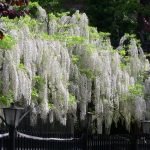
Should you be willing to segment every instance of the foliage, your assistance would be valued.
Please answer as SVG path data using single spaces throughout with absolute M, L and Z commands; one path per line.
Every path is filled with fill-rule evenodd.
M 96 46 L 93 44 L 87 44 L 85 45 L 87 53 L 90 54 L 92 54 L 95 50 L 96 52 Z
M 20 63 L 18 67 L 19 69 L 26 72 L 27 71 L 25 65 L 22 63 Z
M 99 32 L 100 37 L 104 39 L 108 39 L 106 38 L 110 37 L 110 33 L 106 32 Z
M 150 98 L 150 94 L 145 94 L 144 97 L 144 99 L 148 101 Z
M 59 12 L 55 13 L 55 16 L 61 18 L 61 17 L 70 15 L 70 12 L 64 11 L 66 12 Z
M 89 32 L 91 40 L 92 39 L 99 39 L 100 36 L 99 35 L 96 28 L 94 27 L 89 27 Z
M 9 106 L 10 103 L 13 102 L 14 98 L 14 94 L 13 93 L 10 89 L 7 94 L 3 94 L 2 90 L 3 86 L 3 81 L 0 80 L 0 105 Z
M 122 70 L 126 69 L 127 66 L 129 61 L 129 56 L 127 56 L 127 51 L 124 49 L 120 50 L 118 52 L 121 57 L 121 61 L 120 66 Z
M 40 24 L 36 19 L 32 18 L 31 17 L 26 15 L 26 16 L 18 18 L 12 19 L 7 18 L 9 17 L 3 17 L 1 18 L 7 31 L 14 29 L 18 30 L 18 28 L 23 28 L 24 26 L 28 26 L 30 30 L 31 33 L 35 33 L 36 31 L 36 29 L 37 25 L 41 25 Z M 12 43 L 14 42 L 15 44 L 15 40 L 13 40 L 13 38 L 9 35 L 6 34 L 7 39 L 6 40 L 12 41 Z M 8 38 L 9 36 L 9 40 Z
M 94 79 L 95 77 L 94 73 L 91 69 L 85 68 L 80 68 L 80 70 L 81 74 L 85 74 L 89 79 Z
M 28 1 L 21 1 L 21 3 L 18 1 L 12 1 L 14 2 L 10 1 L 11 2 L 5 1 L 7 2 L 0 2 L 0 9 L 1 7 L 0 18 L 1 16 L 8 17 L 10 19 L 21 18 L 19 17 L 24 16 L 29 13 L 26 5 L 29 3 L 25 3 Z
M 38 90 L 34 88 L 32 88 L 32 90 L 31 94 L 32 100 L 34 100 L 38 98 L 39 97 Z
M 1 41 L 0 39 L 0 49 L 12 49 L 13 47 L 16 43 L 16 42 L 13 37 L 7 34 L 6 33 L 4 37 Z
M 21 17 L 18 22 L 19 26 L 22 27 L 26 25 L 29 27 L 31 33 L 32 32 L 36 32 L 35 27 L 36 29 L 36 26 L 40 23 L 38 21 L 34 19 L 29 16 L 24 16 L 26 17 Z
M 120 65 L 119 65 L 122 70 L 126 69 L 127 65 L 124 63 L 120 63 Z
M 49 102 L 48 105 L 49 109 L 54 109 L 55 108 L 54 104 L 53 104 Z
M 127 52 L 123 49 L 121 50 L 119 50 L 119 54 L 123 57 L 125 57 L 126 53 Z
M 40 0 L 31 0 L 31 2 L 37 2 L 44 8 L 45 8 L 48 13 L 52 12 L 55 14 L 66 11 L 73 12 L 77 9 L 76 6 L 77 4 L 83 6 L 80 11 L 83 11 L 88 15 L 90 22 L 91 25 L 97 27 L 98 29 L 99 30 L 103 32 L 107 32 L 111 33 L 111 39 L 112 43 L 114 46 L 118 46 L 119 40 L 124 34 L 124 33 L 128 33 L 132 34 L 133 33 L 139 36 L 138 31 L 141 25 L 138 19 L 139 15 L 139 14 L 145 16 L 150 16 L 149 5 L 142 5 L 141 6 L 140 1 L 134 0 L 119 0 L 115 1 L 105 0 L 94 0 L 96 1 L 90 0 L 78 1 L 74 1 L 71 3 L 67 0 L 45 0 L 44 2 Z M 96 40 L 99 36 L 98 35 L 94 33 L 91 37 L 92 38 L 96 38 Z
M 52 40 L 53 38 L 49 35 L 46 33 L 42 33 L 39 35 L 42 40 Z
M 8 106 L 13 102 L 14 98 L 13 92 L 11 91 L 10 90 L 7 94 L 7 95 L 0 94 L 0 104 L 3 105 Z
M 62 42 L 66 42 L 67 46 L 70 46 L 68 47 L 73 46 L 79 44 L 84 43 L 85 39 L 84 37 L 78 36 L 70 36 L 66 33 L 68 32 L 64 32 L 62 33 L 58 33 L 51 35 L 49 35 L 45 33 L 40 34 L 40 38 L 46 40 L 58 40 Z
M 54 13 L 50 13 L 48 14 L 49 20 L 53 20 L 53 19 L 57 20 L 58 18 Z
M 135 98 L 137 96 L 143 96 L 144 94 L 143 90 L 144 90 L 143 84 L 142 86 L 140 83 L 135 83 L 137 84 L 131 85 L 129 87 L 129 95 L 131 98 Z
M 38 4 L 44 8 L 47 12 L 59 12 L 61 7 L 61 0 L 44 0 L 44 2 L 40 0 L 31 0 L 31 2 L 38 2 Z
M 54 40 L 65 41 L 66 35 L 66 33 L 58 33 L 51 35 L 46 34 L 48 33 L 44 33 L 40 35 L 40 38 L 46 40 Z
M 38 75 L 37 75 L 33 77 L 33 82 L 35 82 L 35 86 L 38 90 L 42 89 L 40 88 L 44 86 L 43 85 L 45 84 L 45 82 L 44 78 Z
M 43 85 L 44 87 L 45 82 L 44 78 L 38 75 L 37 75 L 33 77 L 33 85 L 31 94 L 32 100 L 37 102 L 38 103 L 42 102 L 41 101 L 40 95 L 39 94 L 42 89 Z
M 28 8 L 29 6 L 29 10 L 31 11 L 29 11 L 32 18 L 33 16 L 33 18 L 37 17 L 37 7 L 39 6 L 38 2 L 30 2 Z
M 66 39 L 67 45 L 70 46 L 74 46 L 75 45 L 84 43 L 85 39 L 84 37 L 78 36 L 67 36 Z
M 110 32 L 113 36 L 110 37 L 114 39 L 113 40 L 119 39 L 124 33 L 129 32 L 127 33 L 131 33 L 135 32 L 137 25 L 136 15 L 136 11 L 138 6 L 138 2 L 135 0 L 128 0 L 130 1 L 122 0 L 115 1 L 105 0 L 100 0 L 102 1 L 95 0 L 97 1 L 88 0 L 88 6 L 87 13 L 90 18 L 91 24 L 95 26 L 99 29 L 104 32 Z
M 73 64 L 78 64 L 80 60 L 80 56 L 76 55 L 72 55 L 72 60 Z
M 39 5 L 39 3 L 37 2 L 30 2 L 28 6 L 30 10 L 31 9 L 34 7 L 38 7 Z
M 76 104 L 77 101 L 75 96 L 73 94 L 69 93 L 69 101 L 68 101 L 70 105 L 72 105 Z
M 14 24 L 18 22 L 18 18 L 12 19 L 14 20 L 7 18 L 9 17 L 1 17 L 1 19 L 3 22 L 5 26 L 8 30 L 15 29 L 17 29 L 17 26 L 15 25 Z

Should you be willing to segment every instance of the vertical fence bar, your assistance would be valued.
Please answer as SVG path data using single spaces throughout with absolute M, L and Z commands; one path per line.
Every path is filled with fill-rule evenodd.
M 8 145 L 9 139 L 8 135 L 6 138 L 5 136 L 3 140 L 4 148 L 6 150 L 9 148 L 9 143 Z
M 2 149 L 2 138 L 0 138 L 0 150 Z
M 83 150 L 87 150 L 87 134 L 83 133 L 82 137 L 83 143 L 82 142 L 83 146 Z

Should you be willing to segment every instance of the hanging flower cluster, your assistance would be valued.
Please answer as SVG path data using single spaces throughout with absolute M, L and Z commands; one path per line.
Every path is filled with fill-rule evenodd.
M 40 114 L 43 119 L 46 119 L 48 114 L 51 123 L 55 118 L 58 120 L 64 125 L 66 124 L 67 114 L 71 113 L 75 118 L 79 117 L 82 121 L 86 119 L 87 113 L 93 114 L 92 119 L 97 119 L 97 132 L 102 134 L 102 124 L 105 123 L 105 130 L 109 133 L 113 121 L 117 124 L 120 117 L 125 123 L 128 130 L 130 130 L 130 124 L 133 118 L 137 121 L 144 119 L 144 116 L 147 106 L 144 93 L 148 93 L 149 83 L 149 79 L 146 79 L 144 84 L 144 77 L 143 73 L 149 69 L 149 64 L 142 50 L 134 37 L 126 35 L 121 39 L 120 44 L 117 50 L 113 50 L 107 33 L 98 33 L 96 29 L 88 26 L 88 19 L 86 14 L 77 12 L 71 16 L 65 14 L 58 18 L 52 14 L 49 17 L 49 35 L 43 33 L 40 21 L 35 26 L 31 25 L 35 23 L 35 20 L 33 20 L 27 16 L 20 19 L 16 24 L 14 20 L 9 21 L 13 24 L 17 25 L 20 30 L 14 29 L 10 31 L 11 36 L 15 37 L 17 43 L 15 47 L 10 50 L 0 53 L 0 65 L 2 68 L 0 71 L 0 80 L 2 80 L 2 94 L 7 95 L 11 89 L 13 93 L 15 101 L 19 101 L 25 105 L 29 105 L 34 108 L 31 117 L 32 123 L 35 123 L 37 114 Z M 76 117 L 77 105 L 79 109 L 79 116 Z M 7 28 L 8 24 L 2 23 Z M 22 97 L 24 97 L 24 101 L 22 101 Z M 90 108 L 89 104 L 93 104 Z M 33 107 L 36 105 L 40 107 Z M 124 43 L 130 43 L 127 45 Z

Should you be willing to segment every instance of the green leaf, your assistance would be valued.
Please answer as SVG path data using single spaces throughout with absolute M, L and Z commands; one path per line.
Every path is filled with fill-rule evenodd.
M 16 43 L 16 42 L 12 36 L 5 34 L 5 37 L 1 40 L 0 41 L 0 49 L 12 49 L 13 47 Z

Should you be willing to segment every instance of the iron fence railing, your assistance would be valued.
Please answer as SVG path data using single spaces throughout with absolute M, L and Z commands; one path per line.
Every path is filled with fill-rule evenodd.
M 88 134 L 78 135 L 53 133 L 45 133 L 33 132 L 19 131 L 17 132 L 16 141 L 16 150 L 150 150 L 150 135 L 140 134 L 142 135 L 118 135 L 120 134 L 114 135 L 86 135 Z M 0 150 L 7 150 L 7 148 L 9 144 L 9 137 L 7 134 L 1 133 L 0 140 Z

